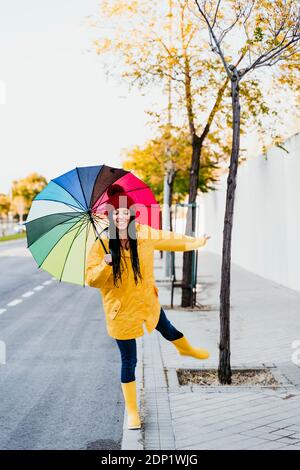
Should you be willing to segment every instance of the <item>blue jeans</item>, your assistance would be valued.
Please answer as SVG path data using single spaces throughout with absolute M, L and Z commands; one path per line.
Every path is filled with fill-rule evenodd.
M 135 380 L 135 369 L 137 362 L 137 356 L 136 339 L 132 339 L 122 340 L 116 339 L 117 344 L 119 348 L 121 356 L 121 382 L 125 383 L 130 382 Z M 161 307 L 159 320 L 157 325 L 155 329 L 159 331 L 164 338 L 170 341 L 172 341 L 183 337 L 183 333 L 182 333 L 175 328 L 167 318 L 165 312 Z

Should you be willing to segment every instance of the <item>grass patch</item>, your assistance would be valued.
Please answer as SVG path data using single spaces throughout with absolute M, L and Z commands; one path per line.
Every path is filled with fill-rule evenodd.
M 25 238 L 26 236 L 26 232 L 21 232 L 23 233 L 19 233 L 5 236 L 1 237 L 0 238 L 0 242 L 12 240 Z

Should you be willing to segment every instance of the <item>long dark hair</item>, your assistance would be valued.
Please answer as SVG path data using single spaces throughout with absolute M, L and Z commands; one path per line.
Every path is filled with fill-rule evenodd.
M 112 210 L 108 212 L 109 225 L 105 231 L 108 232 L 109 240 L 109 246 L 110 252 L 112 256 L 114 285 L 117 286 L 118 281 L 122 282 L 122 273 L 127 267 L 126 261 L 124 267 L 124 261 L 121 256 L 121 243 L 119 237 L 119 231 L 114 222 L 113 217 L 113 212 Z M 142 280 L 142 276 L 140 270 L 140 266 L 138 252 L 136 233 L 135 217 L 135 213 L 130 209 L 130 218 L 128 226 L 128 235 L 130 248 L 130 252 L 131 264 L 133 271 L 135 284 L 138 285 L 139 279 Z

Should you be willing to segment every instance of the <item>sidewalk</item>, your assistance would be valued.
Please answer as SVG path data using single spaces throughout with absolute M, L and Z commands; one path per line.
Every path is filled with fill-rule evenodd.
M 156 331 L 150 335 L 146 333 L 138 342 L 139 360 L 138 377 L 141 412 L 144 422 L 142 432 L 124 430 L 123 449 L 167 450 L 174 449 L 184 450 L 189 449 L 201 450 L 208 449 L 300 449 L 300 366 L 296 366 L 292 361 L 293 348 L 292 343 L 296 340 L 300 341 L 300 294 L 244 270 L 237 266 L 232 265 L 231 302 L 231 368 L 268 366 L 281 383 L 279 388 L 256 387 L 237 387 L 229 386 L 205 387 L 197 385 L 180 386 L 177 379 L 176 368 L 218 368 L 219 314 L 220 256 L 204 251 L 199 256 L 199 280 L 201 287 L 197 300 L 207 308 L 203 311 L 170 310 L 170 285 L 163 281 L 163 266 L 157 251 L 155 266 L 160 301 L 168 317 L 177 328 L 184 333 L 193 345 L 207 348 L 211 353 L 209 360 L 204 361 L 180 356 L 175 348 Z M 176 266 L 179 280 L 181 276 L 182 253 L 176 253 Z M 181 289 L 175 289 L 174 305 L 180 305 Z

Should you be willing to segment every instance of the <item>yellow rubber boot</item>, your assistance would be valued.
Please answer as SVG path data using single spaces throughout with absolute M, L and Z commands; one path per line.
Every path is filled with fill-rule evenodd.
M 206 349 L 200 348 L 196 348 L 192 346 L 190 344 L 185 336 L 181 337 L 181 338 L 171 341 L 175 346 L 180 354 L 184 356 L 190 356 L 199 359 L 205 359 L 209 358 L 210 354 Z
M 141 428 L 141 424 L 140 419 L 137 403 L 136 381 L 132 381 L 127 383 L 121 383 L 121 385 L 124 397 L 127 414 L 127 423 L 128 429 L 137 429 Z

